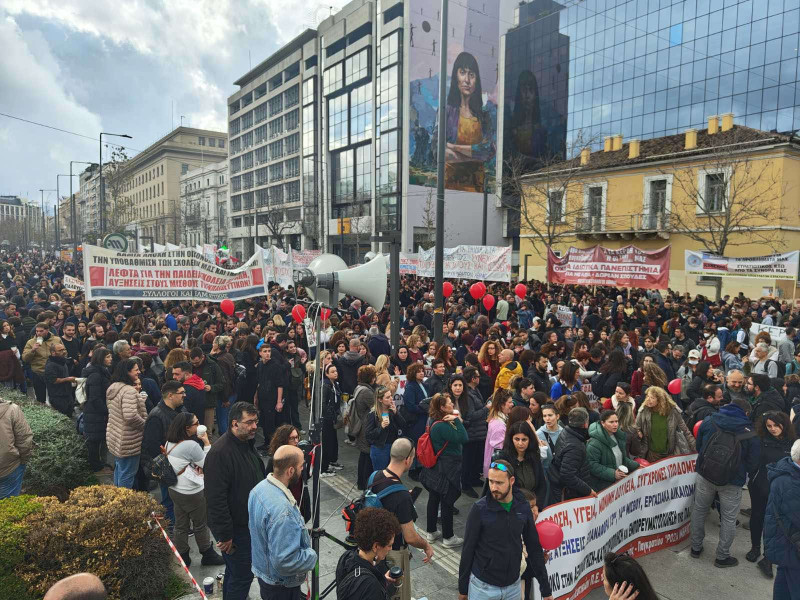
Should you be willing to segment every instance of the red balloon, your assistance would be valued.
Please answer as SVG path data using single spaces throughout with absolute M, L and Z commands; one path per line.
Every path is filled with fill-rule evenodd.
M 306 312 L 305 307 L 301 304 L 296 304 L 292 309 L 291 314 L 295 321 L 299 323 L 303 321 L 306 316 Z
M 228 316 L 231 316 L 234 312 L 234 303 L 229 299 L 224 299 L 220 305 L 222 312 Z
M 320 316 L 322 320 L 326 320 L 329 318 L 331 314 L 331 310 L 327 308 L 322 308 L 320 312 Z
M 549 520 L 543 520 L 536 523 L 536 527 L 538 534 L 541 547 L 547 551 L 553 550 L 559 547 L 563 541 L 564 535 L 562 528 L 556 522 Z
M 483 294 L 480 288 L 478 283 L 475 283 L 470 286 L 469 290 L 470 294 L 473 299 L 478 300 Z
M 444 298 L 448 298 L 452 295 L 453 291 L 453 285 L 449 282 L 445 281 L 447 282 L 444 282 L 442 287 L 443 293 Z
M 483 297 L 483 304 L 487 311 L 491 310 L 494 307 L 495 303 L 495 297 L 490 294 L 488 294 Z
M 697 421 L 693 428 L 693 432 L 692 432 L 694 437 L 697 438 L 700 426 L 701 426 L 702 422 L 703 421 Z
M 525 298 L 527 292 L 527 288 L 525 284 L 522 283 L 518 283 L 515 287 L 515 294 L 521 299 Z
M 633 460 L 638 463 L 641 467 L 645 467 L 650 466 L 651 463 L 645 459 L 641 458 L 634 458 Z
M 682 382 L 680 378 L 676 378 L 669 382 L 668 387 L 667 385 L 668 391 L 672 394 L 676 394 L 674 395 L 680 394 L 682 386 Z
M 477 282 L 477 284 L 481 293 L 481 296 L 485 295 L 487 291 L 486 285 L 482 282 Z

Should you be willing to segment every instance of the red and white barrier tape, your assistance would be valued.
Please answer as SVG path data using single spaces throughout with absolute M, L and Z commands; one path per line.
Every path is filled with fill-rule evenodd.
M 190 578 L 192 584 L 199 593 L 203 600 L 207 600 L 207 597 L 201 585 L 199 585 L 187 566 L 177 549 L 161 524 L 159 516 L 155 513 L 152 513 L 152 517 L 156 522 L 169 546 L 183 568 Z

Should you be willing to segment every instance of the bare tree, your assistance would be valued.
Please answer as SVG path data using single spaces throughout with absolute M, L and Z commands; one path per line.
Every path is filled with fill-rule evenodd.
M 126 226 L 133 221 L 132 201 L 125 196 L 125 189 L 128 178 L 126 167 L 128 156 L 124 147 L 115 147 L 108 162 L 103 165 L 104 169 L 105 204 L 106 226 L 108 232 L 123 232 Z
M 372 233 L 372 220 L 370 217 L 370 204 L 367 197 L 359 197 L 353 207 L 352 215 L 350 218 L 350 233 L 355 239 L 356 254 L 355 259 L 356 264 L 360 259 L 360 250 L 362 241 L 369 241 Z
M 273 209 L 259 213 L 258 217 L 259 221 L 259 225 L 265 226 L 276 247 L 285 252 L 284 236 L 288 233 L 292 233 L 295 228 L 296 222 L 286 218 L 283 210 L 277 209 Z
M 542 258 L 546 260 L 548 247 L 557 242 L 567 242 L 575 239 L 577 231 L 585 228 L 591 216 L 584 203 L 584 187 L 588 180 L 585 169 L 581 168 L 579 154 L 585 148 L 590 148 L 594 143 L 579 131 L 565 154 L 577 157 L 566 162 L 561 152 L 540 156 L 534 162 L 527 156 L 517 155 L 506 160 L 502 183 L 501 206 L 508 211 L 508 219 L 511 224 L 519 224 L 520 234 L 532 238 L 534 251 Z
M 434 188 L 428 188 L 425 202 L 422 209 L 422 226 L 425 230 L 423 239 L 418 243 L 425 251 L 435 245 L 436 225 L 436 210 Z

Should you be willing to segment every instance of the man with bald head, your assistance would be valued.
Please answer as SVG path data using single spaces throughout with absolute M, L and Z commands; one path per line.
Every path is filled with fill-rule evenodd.
M 50 357 L 45 365 L 44 374 L 48 398 L 52 407 L 68 417 L 72 417 L 74 410 L 74 404 L 72 387 L 77 378 L 70 375 L 70 365 L 67 360 L 67 350 L 60 340 L 50 346 Z
M 93 574 L 89 573 L 79 573 L 62 579 L 53 585 L 44 596 L 44 600 L 106 600 L 107 593 L 101 580 Z
M 262 600 L 301 600 L 300 586 L 308 571 L 314 568 L 318 557 L 311 547 L 311 540 L 294 497 L 289 488 L 301 477 L 304 464 L 304 454 L 297 446 L 283 445 L 277 449 L 273 457 L 273 471 L 250 492 L 248 503 L 249 525 L 251 540 L 252 570 L 258 579 Z
M 501 389 L 510 389 L 511 380 L 516 376 L 520 376 L 524 375 L 522 367 L 519 362 L 514 360 L 514 351 L 511 349 L 503 349 L 499 354 L 498 360 L 501 368 L 495 381 L 494 390 Z

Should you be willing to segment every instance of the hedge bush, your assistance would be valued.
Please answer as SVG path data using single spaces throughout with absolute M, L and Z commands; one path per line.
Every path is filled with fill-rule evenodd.
M 171 572 L 171 551 L 157 528 L 153 530 L 148 523 L 151 513 L 162 508 L 150 494 L 111 486 L 90 486 L 74 489 L 64 503 L 52 496 L 35 499 L 40 507 L 30 511 L 21 521 L 25 529 L 24 558 L 15 565 L 14 573 L 33 597 L 41 599 L 50 586 L 63 577 L 79 572 L 92 572 L 102 579 L 111 598 L 126 600 L 163 600 Z M 21 600 L 22 596 L 15 595 L 13 600 Z
M 30 528 L 25 519 L 33 513 L 42 510 L 43 506 L 35 496 L 26 495 L 10 498 L 0 501 L 0 599 L 27 600 L 31 598 L 27 590 L 27 586 L 16 576 L 14 569 L 25 560 L 26 539 Z
M 71 489 L 98 482 L 89 466 L 84 439 L 77 433 L 74 421 L 54 409 L 30 399 L 16 391 L 4 391 L 0 394 L 5 399 L 19 404 L 33 432 L 34 450 L 26 469 L 23 481 L 23 490 L 27 493 L 43 496 L 55 496 L 62 500 L 67 498 Z

